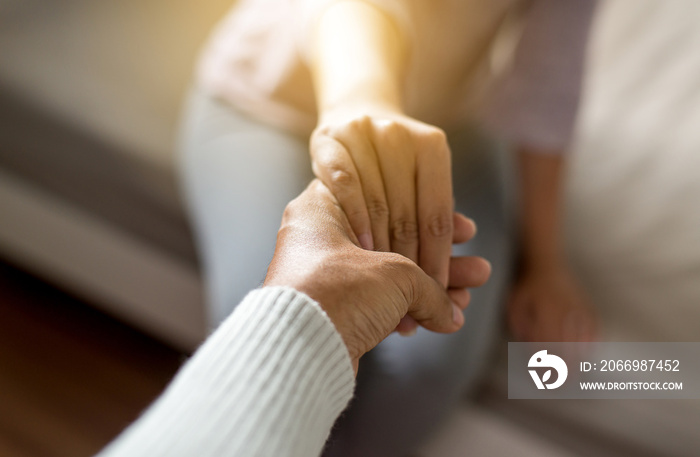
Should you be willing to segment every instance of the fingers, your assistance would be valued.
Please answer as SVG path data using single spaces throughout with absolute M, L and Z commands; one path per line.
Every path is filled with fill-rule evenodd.
M 477 234 L 477 228 L 474 221 L 460 213 L 455 212 L 453 215 L 453 235 L 452 244 L 459 244 L 464 243 L 472 239 Z
M 462 327 L 464 320 L 462 309 L 458 304 L 453 302 L 447 292 L 437 282 L 411 263 L 410 272 L 406 277 L 411 279 L 406 283 L 408 288 L 404 293 L 408 302 L 408 314 L 419 324 L 429 330 L 442 333 L 450 333 L 458 330 Z
M 470 302 L 471 298 L 471 294 L 467 289 L 457 288 L 450 288 L 447 292 L 450 298 L 457 306 L 463 310 L 466 309 Z
M 363 193 L 361 180 L 352 158 L 344 146 L 337 141 L 325 135 L 313 135 L 311 142 L 312 164 L 315 175 L 325 184 L 335 197 L 341 206 L 347 217 L 353 232 L 356 234 L 361 246 L 366 249 L 374 249 L 371 221 Z
M 391 251 L 402 255 L 418 263 L 419 233 L 416 212 L 416 197 L 415 160 L 414 141 L 404 127 L 391 121 L 377 122 L 373 138 L 374 143 L 381 144 L 383 153 L 378 155 L 390 210 L 389 215 L 389 235 L 391 246 Z
M 596 321 L 594 310 L 584 293 L 569 275 L 560 273 L 553 277 L 547 276 L 541 277 L 535 276 L 525 277 L 517 283 L 508 303 L 508 321 L 509 327 L 515 338 L 522 341 L 555 341 L 578 342 L 592 341 L 596 339 L 595 325 Z
M 471 298 L 471 294 L 467 289 L 461 288 L 451 288 L 447 290 L 448 298 L 462 310 L 466 309 L 470 302 Z M 415 334 L 419 325 L 417 321 L 411 315 L 406 315 L 401 320 L 397 326 L 395 331 L 402 335 L 407 337 Z
M 599 337 L 598 332 L 598 325 L 597 318 L 595 314 L 587 314 L 581 319 L 583 324 L 580 328 L 579 337 L 579 341 L 590 342 L 597 341 Z
M 288 204 L 283 213 L 282 229 L 290 225 L 297 227 L 306 227 L 306 236 L 312 233 L 314 237 L 318 237 L 326 239 L 323 244 L 327 244 L 331 240 L 341 240 L 349 241 L 356 246 L 360 244 L 351 227 L 347 217 L 336 198 L 324 184 L 318 179 L 314 179 L 303 192 Z M 286 234 L 289 231 L 283 230 Z M 306 240 L 308 245 L 310 240 Z
M 452 205 L 451 158 L 445 135 L 441 130 L 407 119 L 390 118 L 377 120 L 362 116 L 338 127 L 327 127 L 316 131 L 312 137 L 311 149 L 314 172 L 336 197 L 347 216 L 353 231 L 364 248 L 396 252 L 418 263 L 427 273 L 446 288 L 449 281 L 449 261 L 453 239 L 457 242 L 464 242 L 473 236 L 475 229 L 473 223 L 460 216 L 453 216 Z M 454 236 L 453 227 L 456 223 L 458 230 Z
M 561 341 L 582 342 L 589 342 L 597 340 L 596 318 L 588 311 L 584 308 L 580 308 L 569 311 L 566 316 L 564 326 L 564 332 L 565 338 Z
M 491 264 L 484 258 L 474 256 L 454 257 L 450 259 L 449 272 L 449 288 L 468 288 L 479 287 L 486 283 L 490 276 L 491 272 Z
M 387 196 L 385 192 L 386 184 L 378 155 L 373 144 L 367 134 L 371 129 L 369 118 L 363 117 L 351 123 L 347 130 L 339 134 L 340 139 L 358 171 L 363 195 L 370 221 L 373 246 L 365 249 L 384 251 L 391 251 L 389 232 L 390 202 L 387 201 Z
M 581 309 L 572 309 L 561 303 L 554 303 L 542 304 L 523 292 L 514 294 L 509 305 L 508 314 L 509 328 L 514 337 L 519 341 L 534 342 L 548 341 L 555 342 L 585 342 L 594 341 L 596 337 L 593 322 L 590 315 Z
M 479 287 L 483 285 L 489 278 L 491 271 L 491 266 L 489 262 L 482 258 L 478 257 L 453 257 L 450 261 L 450 271 L 449 288 L 447 293 L 451 301 L 455 304 L 462 310 L 466 308 L 470 301 L 470 292 L 465 288 Z M 395 330 L 405 336 L 409 336 L 415 333 L 418 323 L 415 319 L 410 316 L 406 316 L 401 321 Z
M 419 264 L 428 275 L 436 279 L 443 287 L 447 287 L 449 275 L 449 262 L 453 233 L 452 185 L 451 178 L 451 161 L 450 152 L 444 134 L 438 130 L 433 130 L 426 137 L 417 158 L 417 203 L 419 226 L 420 245 L 419 250 Z
M 406 314 L 400 321 L 395 330 L 397 332 L 403 336 L 411 336 L 415 334 L 418 327 L 418 323 L 410 316 Z

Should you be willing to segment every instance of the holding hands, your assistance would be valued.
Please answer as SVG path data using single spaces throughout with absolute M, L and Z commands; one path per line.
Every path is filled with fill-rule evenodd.
M 439 129 L 404 115 L 402 87 L 411 50 L 410 36 L 385 14 L 367 2 L 335 2 L 320 15 L 314 31 L 310 62 L 320 120 L 311 137 L 310 151 L 314 173 L 330 190 L 347 216 L 349 227 L 364 249 L 399 253 L 413 261 L 444 288 L 450 284 L 450 255 L 454 226 L 450 152 L 444 133 Z M 516 337 L 527 341 L 547 339 L 578 341 L 593 338 L 595 334 L 595 318 L 590 305 L 565 264 L 561 270 L 534 268 L 519 281 L 509 307 L 509 323 Z M 560 259 L 559 201 L 562 160 L 560 154 L 523 148 L 521 152 L 521 196 L 524 218 L 522 232 L 525 256 L 531 263 L 541 265 L 540 259 Z M 405 318 L 397 330 L 409 331 L 417 324 Z
M 408 315 L 427 329 L 450 334 L 462 327 L 464 320 L 462 310 L 469 304 L 470 296 L 465 288 L 481 286 L 490 276 L 490 263 L 479 257 L 458 257 L 449 259 L 447 290 L 426 274 L 413 262 L 398 254 L 369 251 L 361 248 L 348 220 L 335 197 L 322 183 L 316 180 L 296 199 L 290 203 L 285 211 L 274 255 L 265 280 L 265 286 L 288 286 L 305 293 L 320 304 L 333 322 L 348 348 L 355 370 L 360 357 L 380 342 L 393 331 L 404 316 Z M 455 243 L 468 241 L 476 232 L 472 221 L 460 215 L 454 215 Z

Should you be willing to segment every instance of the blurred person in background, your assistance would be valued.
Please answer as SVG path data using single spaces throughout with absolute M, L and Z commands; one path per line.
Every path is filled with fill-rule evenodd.
M 363 359 L 354 402 L 338 424 L 326 452 L 329 456 L 402 456 L 414 450 L 475 383 L 486 362 L 500 324 L 514 258 L 518 257 L 517 279 L 509 300 L 508 323 L 515 338 L 526 341 L 587 341 L 595 336 L 595 317 L 562 252 L 559 209 L 564 152 L 570 140 L 578 104 L 588 31 L 595 4 L 586 0 L 241 0 L 215 31 L 199 64 L 197 85 L 187 107 L 182 132 L 182 164 L 185 187 L 205 272 L 212 326 L 223 320 L 238 301 L 264 278 L 283 208 L 316 175 L 338 199 L 362 248 L 399 253 L 413 261 L 445 288 L 448 284 L 454 209 L 476 220 L 480 230 L 474 242 L 453 252 L 457 255 L 480 255 L 492 261 L 493 273 L 488 285 L 472 293 L 472 304 L 465 312 L 465 330 L 446 336 L 427 332 L 409 318 L 401 320 L 397 331 Z M 520 224 L 513 224 L 511 191 L 518 191 Z

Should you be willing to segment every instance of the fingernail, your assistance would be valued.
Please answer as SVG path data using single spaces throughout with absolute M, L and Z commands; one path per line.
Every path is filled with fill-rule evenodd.
M 374 250 L 373 240 L 371 234 L 367 233 L 366 233 L 359 235 L 358 239 L 362 248 L 366 250 Z
M 402 336 L 405 337 L 410 337 L 416 334 L 417 332 L 417 327 L 416 329 L 415 327 L 410 330 L 397 332 Z
M 463 325 L 464 321 L 464 316 L 462 311 L 457 305 L 453 303 L 453 322 L 459 326 Z

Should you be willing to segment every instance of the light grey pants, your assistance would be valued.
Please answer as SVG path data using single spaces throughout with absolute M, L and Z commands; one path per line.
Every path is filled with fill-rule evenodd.
M 510 170 L 506 148 L 472 128 L 447 133 L 453 156 L 453 172 L 456 209 L 474 219 L 479 233 L 470 243 L 455 248 L 456 254 L 481 255 L 493 263 L 493 274 L 487 285 L 472 291 L 472 302 L 466 311 L 464 328 L 452 335 L 437 334 L 421 329 L 412 337 L 390 336 L 361 360 L 356 396 L 334 430 L 325 456 L 404 456 L 422 442 L 457 404 L 460 397 L 474 384 L 483 368 L 500 324 L 501 304 L 509 275 L 511 255 L 509 196 Z M 212 327 L 224 319 L 249 290 L 261 284 L 273 253 L 277 230 L 286 204 L 303 190 L 312 178 L 307 140 L 252 120 L 219 101 L 195 91 L 186 109 L 181 138 L 181 166 L 186 197 L 191 214 L 204 271 Z

